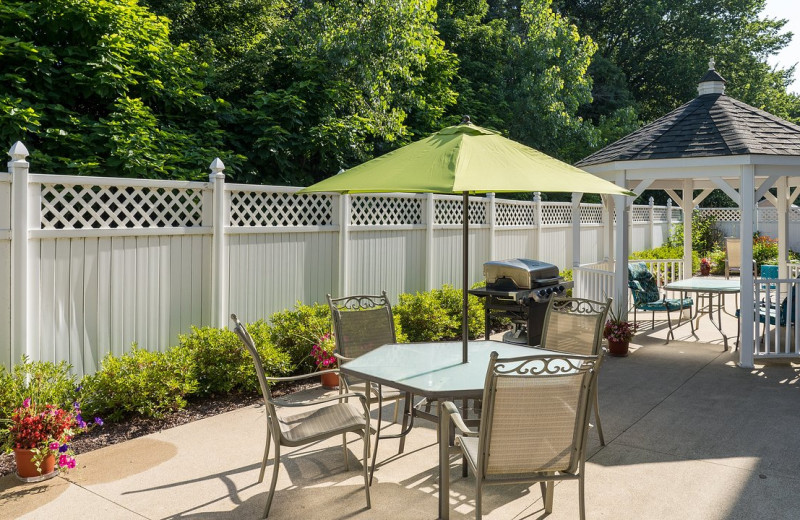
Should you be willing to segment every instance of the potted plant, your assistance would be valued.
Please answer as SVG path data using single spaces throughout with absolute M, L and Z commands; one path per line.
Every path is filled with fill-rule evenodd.
M 331 333 L 325 333 L 312 347 L 311 354 L 315 361 L 317 367 L 320 371 L 336 369 L 338 365 L 337 360 L 334 354 L 336 343 Z M 337 388 L 339 385 L 339 377 L 337 372 L 329 372 L 321 374 L 321 381 L 323 386 L 329 388 Z
M 707 258 L 702 258 L 700 261 L 700 275 L 703 276 L 707 276 L 710 274 L 711 268 L 711 264 L 709 259 Z
M 74 453 L 69 443 L 76 434 L 86 431 L 91 427 L 82 418 L 79 404 L 74 402 L 72 410 L 66 410 L 51 404 L 39 405 L 27 397 L 20 408 L 15 409 L 8 421 L 8 428 L 0 431 L 4 438 L 4 448 L 7 453 L 14 452 L 17 469 L 17 477 L 24 482 L 33 482 L 55 477 L 60 470 L 73 469 L 76 465 Z M 96 416 L 91 426 L 104 424 L 100 418 Z
M 610 317 L 605 324 L 603 332 L 603 337 L 607 340 L 609 353 L 610 355 L 618 357 L 624 357 L 628 355 L 629 344 L 635 333 L 636 327 L 633 323 L 620 319 L 620 312 L 615 313 L 612 308 L 609 313 Z

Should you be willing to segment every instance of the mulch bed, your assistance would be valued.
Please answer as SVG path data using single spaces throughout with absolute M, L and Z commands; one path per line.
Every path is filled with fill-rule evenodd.
M 211 396 L 194 400 L 184 408 L 158 419 L 135 416 L 117 422 L 105 424 L 77 437 L 71 444 L 77 455 L 174 427 L 222 413 L 264 402 L 260 394 L 233 394 L 221 396 Z M 316 386 L 318 383 L 304 383 L 273 388 L 273 396 L 277 397 Z M 0 476 L 13 473 L 16 469 L 13 454 L 0 454 Z

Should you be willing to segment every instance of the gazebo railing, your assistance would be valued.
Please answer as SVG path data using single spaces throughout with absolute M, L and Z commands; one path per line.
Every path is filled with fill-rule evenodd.
M 754 283 L 754 291 L 756 306 L 753 331 L 754 335 L 754 359 L 789 358 L 800 358 L 800 290 L 800 280 L 794 277 L 785 279 L 757 279 Z
M 608 261 L 582 265 L 573 270 L 574 285 L 573 294 L 577 297 L 601 301 L 613 294 L 614 262 Z M 629 260 L 629 263 L 644 262 L 655 277 L 659 286 L 682 279 L 683 275 L 683 262 L 679 259 L 646 259 L 642 260 Z

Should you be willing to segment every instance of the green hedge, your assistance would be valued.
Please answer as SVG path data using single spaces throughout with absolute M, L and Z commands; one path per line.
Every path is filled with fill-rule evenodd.
M 404 334 L 410 342 L 450 340 L 461 339 L 462 335 L 462 291 L 445 284 L 441 289 L 400 295 L 398 304 L 394 308 L 394 312 Z M 484 333 L 484 306 L 480 298 L 470 295 L 468 299 L 468 322 L 470 338 L 476 338 Z

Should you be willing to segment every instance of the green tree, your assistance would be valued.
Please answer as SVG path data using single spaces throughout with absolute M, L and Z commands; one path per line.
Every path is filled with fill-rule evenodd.
M 758 15 L 764 10 L 765 0 L 584 0 L 556 0 L 559 11 L 576 24 L 582 33 L 590 35 L 599 45 L 598 57 L 590 71 L 594 79 L 595 100 L 592 106 L 584 108 L 584 114 L 596 121 L 600 115 L 608 115 L 632 102 L 644 121 L 654 120 L 696 96 L 697 83 L 707 69 L 708 58 L 715 57 L 718 71 L 729 81 L 728 94 L 779 116 L 794 120 L 800 117 L 800 97 L 786 93 L 786 87 L 791 81 L 794 69 L 772 70 L 765 59 L 787 45 L 792 33 L 781 33 L 786 20 L 761 20 Z
M 476 123 L 500 130 L 514 139 L 566 160 L 576 160 L 597 140 L 598 134 L 593 127 L 577 115 L 578 107 L 591 101 L 591 81 L 586 71 L 596 47 L 589 37 L 579 35 L 577 28 L 551 9 L 551 0 L 443 0 L 438 7 L 439 17 L 438 28 L 449 49 L 459 57 L 459 67 L 456 89 L 459 95 L 457 104 L 451 112 L 451 121 L 456 121 L 460 114 L 469 114 Z
M 0 4 L 0 134 L 7 147 L 15 140 L 23 140 L 31 151 L 31 159 L 37 171 L 44 172 L 122 176 L 184 178 L 202 175 L 211 159 L 220 155 L 228 164 L 235 164 L 238 158 L 224 149 L 222 133 L 213 115 L 219 104 L 203 94 L 205 64 L 198 63 L 186 47 L 169 43 L 167 21 L 153 15 L 132 0 L 43 0 L 38 2 L 8 1 Z

